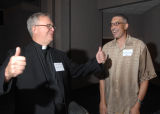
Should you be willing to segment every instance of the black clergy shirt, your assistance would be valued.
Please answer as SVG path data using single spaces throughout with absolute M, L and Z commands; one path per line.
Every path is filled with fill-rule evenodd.
M 86 76 L 91 73 L 95 73 L 100 72 L 102 71 L 101 66 L 97 62 L 95 58 L 90 60 L 85 64 L 78 65 L 74 63 L 70 60 L 69 59 L 64 52 L 57 50 L 58 49 L 48 47 L 47 50 L 46 55 L 44 55 L 42 50 L 42 46 L 33 41 L 25 47 L 21 48 L 21 55 L 26 57 L 26 62 L 27 64 L 25 69 L 23 73 L 15 78 L 11 79 L 11 80 L 7 85 L 4 81 L 4 73 L 10 57 L 15 53 L 15 49 L 11 51 L 8 57 L 3 64 L 0 69 L 0 95 L 10 91 L 11 91 L 12 89 L 15 94 L 15 114 L 67 114 L 67 109 L 69 101 L 69 94 L 70 86 L 69 88 L 70 82 L 70 78 L 75 78 L 81 76 Z

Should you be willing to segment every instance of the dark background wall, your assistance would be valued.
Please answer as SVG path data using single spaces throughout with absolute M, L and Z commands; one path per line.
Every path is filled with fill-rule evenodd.
M 29 15 L 30 15 L 34 12 L 40 11 L 40 4 L 36 1 L 38 0 L 31 0 L 27 2 L 28 1 L 17 1 L 17 3 L 16 0 L 15 1 L 14 3 L 13 0 L 10 4 L 10 1 L 7 2 L 3 4 L 3 7 L 1 5 L 2 16 L 1 19 L 2 17 L 3 22 L 0 26 L 0 63 L 1 65 L 3 61 L 5 57 L 5 56 L 9 49 L 14 48 L 17 46 L 21 46 L 27 44 L 30 40 L 31 39 L 27 30 L 26 25 L 26 21 Z M 7 4 L 8 2 L 8 6 Z
M 48 12 L 52 15 L 52 18 L 55 23 L 56 27 L 56 33 L 54 37 L 54 46 L 59 49 L 68 52 L 69 57 L 78 63 L 83 63 L 89 59 L 94 57 L 98 49 L 98 46 L 103 44 L 102 40 L 106 41 L 103 39 L 110 40 L 112 37 L 108 24 L 110 20 L 111 13 L 106 13 L 105 9 L 130 4 L 145 0 L 86 0 L 3 0 L 7 2 L 0 1 L 0 14 L 2 20 L 2 24 L 0 26 L 0 65 L 3 62 L 8 50 L 17 46 L 26 45 L 31 39 L 27 30 L 26 25 L 26 21 L 29 15 L 35 12 L 41 11 Z M 160 6 L 158 5 L 148 10 L 142 14 L 133 14 L 131 13 L 127 14 L 131 20 L 129 32 L 133 35 L 143 40 L 148 46 L 150 50 L 154 63 L 157 72 L 159 75 L 160 67 L 159 65 L 160 61 L 160 39 L 159 28 Z M 83 106 L 92 114 L 98 114 L 99 96 L 99 90 L 98 79 L 94 76 L 89 76 L 88 78 L 84 78 L 73 80 L 72 84 L 73 94 L 73 99 Z M 158 96 L 160 96 L 158 91 L 160 82 L 158 77 L 154 80 L 152 80 L 151 87 L 150 85 L 148 95 L 146 102 L 145 109 L 152 108 L 151 112 L 157 112 L 160 108 L 160 102 Z M 12 110 L 14 109 L 13 99 L 12 98 L 13 94 L 8 94 L 0 97 L 0 114 L 12 114 Z M 150 107 L 153 105 L 154 108 Z

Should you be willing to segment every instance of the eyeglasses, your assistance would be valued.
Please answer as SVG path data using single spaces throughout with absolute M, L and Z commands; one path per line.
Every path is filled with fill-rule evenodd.
M 126 24 L 123 22 L 116 22 L 114 23 L 110 23 L 110 26 L 117 26 L 121 24 Z
M 47 25 L 34 25 L 37 26 L 45 26 L 49 29 L 53 29 L 51 28 L 56 29 L 56 27 L 55 26 L 50 24 L 45 24 Z

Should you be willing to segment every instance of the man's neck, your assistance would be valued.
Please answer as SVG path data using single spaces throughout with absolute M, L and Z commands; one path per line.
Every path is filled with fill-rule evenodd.
M 127 38 L 127 35 L 124 35 L 124 36 L 118 39 L 117 40 L 118 45 L 121 50 L 124 46 Z

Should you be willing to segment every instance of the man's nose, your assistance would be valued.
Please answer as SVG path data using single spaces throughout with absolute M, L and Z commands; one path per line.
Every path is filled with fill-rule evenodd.
M 50 28 L 51 31 L 55 31 L 55 28 L 53 27 Z

